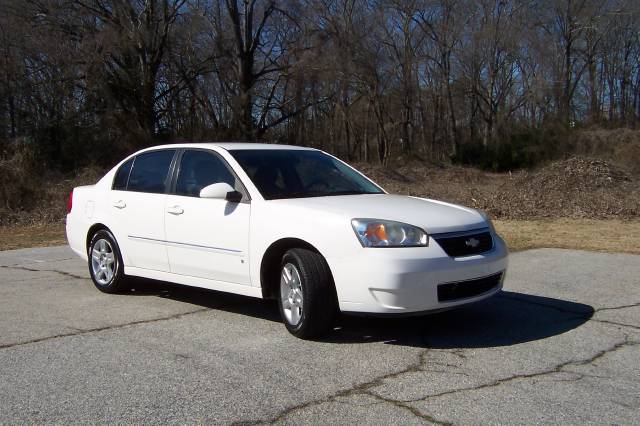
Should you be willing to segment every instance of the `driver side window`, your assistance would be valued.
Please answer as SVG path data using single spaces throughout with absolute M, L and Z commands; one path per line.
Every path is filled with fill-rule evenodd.
M 241 185 L 236 184 L 236 179 L 234 175 L 220 158 L 214 154 L 205 151 L 193 150 L 186 150 L 182 156 L 175 191 L 176 195 L 198 197 L 201 189 L 211 184 L 225 182 L 237 190 L 244 194 Z

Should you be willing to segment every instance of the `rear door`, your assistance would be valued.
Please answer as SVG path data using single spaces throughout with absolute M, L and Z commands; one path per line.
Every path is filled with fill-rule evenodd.
M 177 163 L 177 173 L 172 193 L 166 197 L 165 222 L 167 248 L 171 272 L 179 274 L 245 285 L 250 285 L 248 254 L 249 222 L 250 216 L 250 201 L 246 190 L 230 167 L 220 155 L 210 150 L 189 149 L 184 151 Z M 199 198 L 200 190 L 206 186 L 222 182 L 227 183 L 243 194 L 242 202 L 231 202 L 221 199 L 207 199 Z
M 165 205 L 173 160 L 177 150 L 173 149 L 143 152 L 122 165 L 116 174 L 110 200 L 115 233 L 122 251 L 126 266 L 169 272 L 169 267 L 165 238 L 164 222 L 165 218 Z M 127 164 L 131 160 L 127 176 Z

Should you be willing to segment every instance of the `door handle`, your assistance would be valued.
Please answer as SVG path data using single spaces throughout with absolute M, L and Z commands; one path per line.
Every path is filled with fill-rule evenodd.
M 119 209 L 122 209 L 126 207 L 126 203 L 122 200 L 120 200 L 118 201 L 113 203 L 113 206 Z
M 180 215 L 184 213 L 184 211 L 181 207 L 176 205 L 176 206 L 169 207 L 167 208 L 167 212 L 174 215 Z

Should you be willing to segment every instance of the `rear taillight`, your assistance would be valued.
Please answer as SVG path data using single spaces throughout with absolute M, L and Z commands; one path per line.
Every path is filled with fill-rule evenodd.
M 72 189 L 69 195 L 68 201 L 67 204 L 67 214 L 71 213 L 72 208 L 73 204 L 73 189 Z

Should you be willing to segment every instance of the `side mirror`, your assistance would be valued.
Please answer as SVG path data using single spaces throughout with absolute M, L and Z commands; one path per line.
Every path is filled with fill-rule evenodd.
M 240 203 L 241 202 L 243 198 L 243 194 L 241 192 L 234 190 L 235 191 L 228 192 L 225 199 L 230 202 L 236 203 Z
M 227 201 L 229 194 L 237 193 L 234 188 L 227 183 L 222 182 L 220 183 L 215 183 L 202 188 L 199 194 L 200 198 L 226 199 Z

